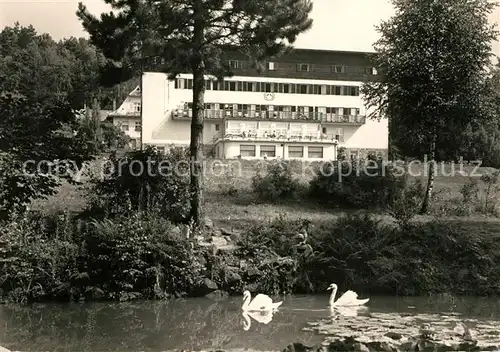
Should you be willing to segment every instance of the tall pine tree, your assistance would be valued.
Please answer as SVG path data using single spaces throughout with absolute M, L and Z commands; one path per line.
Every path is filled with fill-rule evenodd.
M 136 74 L 145 70 L 160 70 L 169 74 L 171 80 L 181 73 L 193 73 L 193 112 L 191 125 L 190 162 L 192 196 L 191 203 L 192 209 L 191 217 L 196 228 L 200 227 L 202 219 L 203 191 L 202 142 L 204 105 L 205 75 L 213 75 L 219 79 L 232 74 L 228 61 L 222 59 L 228 47 L 236 47 L 258 63 L 269 57 L 278 55 L 291 46 L 299 34 L 309 29 L 313 25 L 309 15 L 313 6 L 311 0 L 103 0 L 119 13 L 102 14 L 99 20 L 91 15 L 83 4 L 79 3 L 77 14 L 86 30 L 90 34 L 91 42 L 101 49 L 106 57 L 114 62 L 108 65 L 107 78 L 125 80 Z

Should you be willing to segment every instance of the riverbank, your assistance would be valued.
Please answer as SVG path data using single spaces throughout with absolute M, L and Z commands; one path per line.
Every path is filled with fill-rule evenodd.
M 242 232 L 231 232 L 208 223 L 203 237 L 194 241 L 187 239 L 180 228 L 153 214 L 132 213 L 101 220 L 75 217 L 69 214 L 52 217 L 29 217 L 8 225 L 2 237 L 0 272 L 2 300 L 21 303 L 51 300 L 115 300 L 160 299 L 183 296 L 214 296 L 239 295 L 245 290 L 270 294 L 323 292 L 333 280 L 341 287 L 369 294 L 421 295 L 442 293 L 476 295 L 500 294 L 500 239 L 500 228 L 495 224 L 437 220 L 411 224 L 403 228 L 388 224 L 367 213 L 343 216 L 336 219 L 317 222 L 309 229 L 307 244 L 301 244 L 295 236 L 303 231 L 301 220 L 282 217 L 253 226 Z

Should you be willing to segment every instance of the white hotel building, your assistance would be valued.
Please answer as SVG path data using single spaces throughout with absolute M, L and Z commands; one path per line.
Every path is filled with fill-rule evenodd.
M 379 78 L 366 53 L 295 49 L 292 53 L 266 63 L 266 68 L 258 72 L 243 55 L 234 52 L 227 57 L 235 75 L 221 82 L 206 77 L 204 129 L 203 142 L 215 157 L 228 159 L 239 158 L 254 159 L 266 157 L 271 158 L 314 160 L 336 160 L 339 149 L 343 147 L 348 157 L 356 157 L 369 151 L 386 154 L 388 146 L 388 125 L 385 119 L 379 122 L 368 119 L 359 89 L 363 82 Z M 190 122 L 192 114 L 192 74 L 182 74 L 174 81 L 168 80 L 167 74 L 146 72 L 142 78 L 142 144 L 167 148 L 172 145 L 190 145 Z

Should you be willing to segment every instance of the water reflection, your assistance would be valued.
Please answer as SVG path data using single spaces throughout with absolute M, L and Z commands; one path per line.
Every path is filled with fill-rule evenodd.
M 340 306 L 337 306 L 330 308 L 330 311 L 332 318 L 337 319 L 341 317 L 351 317 L 358 316 L 358 314 L 364 314 L 364 315 L 368 314 L 369 310 L 370 309 L 366 306 L 356 306 L 350 307 L 346 306 L 344 307 Z
M 265 325 L 266 316 L 249 316 L 254 320 L 251 328 L 244 329 L 247 323 L 242 315 L 240 297 L 216 303 L 207 299 L 192 299 L 160 302 L 69 304 L 62 305 L 50 304 L 44 305 L 38 304 L 31 307 L 0 306 L 0 345 L 12 350 L 33 351 L 151 351 L 177 350 L 250 349 L 267 351 L 280 350 L 292 341 L 300 341 L 306 344 L 313 344 L 321 342 L 323 338 L 314 333 L 302 331 L 311 316 L 324 317 L 324 315 L 294 314 L 285 311 L 275 313 Z
M 216 303 L 207 299 L 183 299 L 166 302 L 144 302 L 113 304 L 108 303 L 64 304 L 40 304 L 30 307 L 0 306 L 0 345 L 12 350 L 35 351 L 137 351 L 239 349 L 279 351 L 292 342 L 300 342 L 310 345 L 321 342 L 325 338 L 312 331 L 303 331 L 307 323 L 325 319 L 332 321 L 332 313 L 328 307 L 328 295 L 316 296 L 295 296 L 287 297 L 278 311 L 270 317 L 259 315 L 242 316 L 240 296 Z M 471 318 L 490 320 L 500 317 L 500 300 L 496 298 L 455 298 L 442 296 L 438 297 L 403 298 L 391 297 L 371 297 L 369 304 L 354 311 L 349 307 L 340 307 L 333 314 L 338 315 L 337 325 L 352 319 L 362 319 L 363 324 L 371 324 L 373 319 L 384 319 L 386 315 L 392 319 L 394 314 L 403 317 L 407 315 L 429 317 L 435 322 L 455 316 L 460 320 Z
M 273 311 L 267 311 L 253 312 L 243 311 L 242 314 L 245 320 L 244 323 L 244 330 L 247 331 L 250 329 L 251 325 L 251 318 L 252 318 L 259 323 L 263 324 L 267 324 L 271 322 L 273 318 Z

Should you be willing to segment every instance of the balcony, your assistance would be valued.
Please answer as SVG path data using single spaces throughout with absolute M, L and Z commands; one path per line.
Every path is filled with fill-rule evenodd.
M 134 111 L 115 111 L 109 114 L 108 116 L 125 117 L 140 117 L 142 112 L 133 110 Z
M 303 121 L 327 123 L 337 123 L 355 125 L 363 125 L 366 121 L 366 117 L 361 115 L 342 115 L 330 113 L 310 112 L 292 112 L 270 111 L 257 111 L 245 110 L 239 111 L 235 110 L 213 109 L 204 109 L 204 118 L 210 120 L 220 120 L 224 119 L 235 120 L 271 120 L 294 121 Z M 192 116 L 192 109 L 177 109 L 172 112 L 172 118 L 175 120 L 190 120 Z
M 223 140 L 238 141 L 248 141 L 285 142 L 305 142 L 326 143 L 337 144 L 344 141 L 343 135 L 326 134 L 318 132 L 317 133 L 295 132 L 289 130 L 281 131 L 269 131 L 265 130 L 249 131 L 242 131 L 239 129 L 229 129 L 223 134 L 216 135 L 214 139 L 215 142 Z

